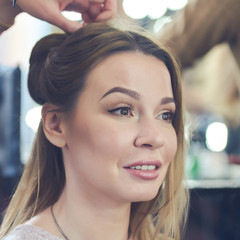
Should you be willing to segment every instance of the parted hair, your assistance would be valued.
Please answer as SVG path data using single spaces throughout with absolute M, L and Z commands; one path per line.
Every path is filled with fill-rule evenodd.
M 170 164 L 164 182 L 160 188 L 157 196 L 152 201 L 132 203 L 129 230 L 129 235 L 135 240 L 173 239 L 180 240 L 186 218 L 188 201 L 188 193 L 183 184 L 184 176 L 184 150 L 185 146 L 182 95 L 179 65 L 171 51 L 163 46 L 156 40 L 145 33 L 141 33 L 130 30 L 122 30 L 110 24 L 102 23 L 91 23 L 70 34 L 64 33 L 52 34 L 43 38 L 34 46 L 30 59 L 28 86 L 31 97 L 39 104 L 51 103 L 57 106 L 57 110 L 67 114 L 73 109 L 79 96 L 84 88 L 89 72 L 104 59 L 113 54 L 126 51 L 137 51 L 154 56 L 165 64 L 170 74 L 173 93 L 176 105 L 176 113 L 173 120 L 173 125 L 177 135 L 178 147 L 174 160 Z M 19 183 L 5 214 L 0 233 L 0 239 L 10 232 L 14 227 L 25 222 L 56 202 L 60 196 L 65 185 L 65 174 L 62 150 L 49 142 L 44 134 L 43 127 L 41 120 L 34 142 L 30 158 L 26 165 Z

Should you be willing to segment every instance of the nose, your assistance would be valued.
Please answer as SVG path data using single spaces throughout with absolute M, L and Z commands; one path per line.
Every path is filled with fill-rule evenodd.
M 161 127 L 160 127 L 159 123 L 157 123 L 155 119 L 151 119 L 145 120 L 147 119 L 143 120 L 139 123 L 138 128 L 139 130 L 134 142 L 135 147 L 139 147 L 153 149 L 151 150 L 162 147 L 164 144 L 164 131 L 161 131 Z

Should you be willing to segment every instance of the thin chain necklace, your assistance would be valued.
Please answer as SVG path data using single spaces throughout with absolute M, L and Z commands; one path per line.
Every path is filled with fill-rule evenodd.
M 55 224 L 61 234 L 64 238 L 65 240 L 69 240 L 69 239 L 63 231 L 59 225 L 53 212 L 53 204 L 50 209 L 51 209 L 51 214 L 53 218 Z M 130 237 L 129 240 L 131 239 Z
M 51 213 L 55 224 L 61 234 L 64 238 L 65 240 L 69 240 L 69 239 L 63 231 L 59 225 L 57 221 L 53 212 L 53 204 L 50 209 L 51 209 Z

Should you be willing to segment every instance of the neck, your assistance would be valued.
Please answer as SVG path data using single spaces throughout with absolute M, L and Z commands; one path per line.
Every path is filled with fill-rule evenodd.
M 99 199 L 95 200 L 86 198 L 82 195 L 78 194 L 70 194 L 71 191 L 67 192 L 66 187 L 59 200 L 54 206 L 54 212 L 58 222 L 61 228 L 66 235 L 70 240 L 77 240 L 81 239 L 86 240 L 113 240 L 111 239 L 120 240 L 128 240 L 128 230 L 130 214 L 130 203 L 124 203 L 124 204 L 109 202 Z

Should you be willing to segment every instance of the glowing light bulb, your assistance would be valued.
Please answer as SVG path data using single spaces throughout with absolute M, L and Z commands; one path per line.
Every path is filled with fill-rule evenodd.
M 148 9 L 148 14 L 149 18 L 153 19 L 157 19 L 161 17 L 166 13 L 167 9 L 167 2 L 164 0 L 158 1 L 160 0 L 148 0 L 146 4 L 146 6 Z
M 227 144 L 228 136 L 228 131 L 227 127 L 224 123 L 218 122 L 213 122 L 215 123 L 211 123 L 207 128 L 206 133 L 206 144 L 209 150 L 216 152 L 218 152 L 222 151 L 226 148 Z
M 126 14 L 130 17 L 134 19 L 141 19 L 146 17 L 147 16 L 152 19 L 157 19 L 161 17 L 166 13 L 167 9 L 167 1 L 165 0 L 123 0 L 123 8 Z
M 123 0 L 123 8 L 126 14 L 130 17 L 134 19 L 141 19 L 147 16 L 148 12 L 147 8 L 148 4 L 146 0 Z
M 63 11 L 62 14 L 63 16 L 72 21 L 81 21 L 82 19 L 82 17 L 80 13 L 71 11 Z
M 34 132 L 38 132 L 37 131 L 41 117 L 41 109 L 43 108 L 39 107 L 35 107 L 31 109 L 27 112 L 25 119 L 26 125 L 31 128 Z
M 189 0 L 168 0 L 167 3 L 167 7 L 171 10 L 175 11 L 179 10 L 183 8 L 187 5 L 188 1 Z

